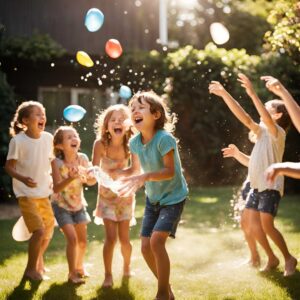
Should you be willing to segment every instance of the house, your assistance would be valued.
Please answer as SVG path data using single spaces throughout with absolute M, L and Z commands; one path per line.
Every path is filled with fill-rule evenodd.
M 48 35 L 66 49 L 67 54 L 61 58 L 48 62 L 33 62 L 26 60 L 0 58 L 0 67 L 7 75 L 8 82 L 14 87 L 19 100 L 28 99 L 38 99 L 47 108 L 48 124 L 54 126 L 62 122 L 62 114 L 63 108 L 70 104 L 79 104 L 87 110 L 87 117 L 94 118 L 96 112 L 110 103 L 118 102 L 118 94 L 110 88 L 109 83 L 105 83 L 105 78 L 116 76 L 109 69 L 103 70 L 110 64 L 117 65 L 117 60 L 112 61 L 105 54 L 104 50 L 106 41 L 112 38 L 119 40 L 125 53 L 139 49 L 150 50 L 158 47 L 157 41 L 159 33 L 158 17 L 159 13 L 159 0 L 93 0 L 89 1 L 83 0 L 72 1 L 68 0 L 54 0 L 50 1 L 30 0 L 0 0 L 0 22 L 4 27 L 4 33 L 6 37 L 32 36 L 35 32 Z M 93 7 L 100 9 L 104 15 L 104 25 L 96 32 L 89 32 L 84 25 L 85 16 L 88 10 Z M 94 67 L 89 69 L 79 65 L 76 61 L 75 54 L 80 50 L 87 52 L 96 62 Z

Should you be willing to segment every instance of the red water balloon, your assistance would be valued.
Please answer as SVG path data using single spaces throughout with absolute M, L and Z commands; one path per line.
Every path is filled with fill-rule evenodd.
M 119 41 L 115 39 L 110 39 L 106 42 L 105 49 L 106 53 L 109 57 L 113 58 L 117 58 L 122 54 L 123 50 L 121 45 Z

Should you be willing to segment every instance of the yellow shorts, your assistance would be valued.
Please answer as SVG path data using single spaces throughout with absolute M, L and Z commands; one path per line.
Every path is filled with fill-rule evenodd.
M 36 199 L 25 197 L 19 197 L 18 202 L 24 221 L 30 233 L 40 229 L 45 229 L 45 239 L 51 239 L 53 234 L 54 224 L 55 224 L 54 220 L 54 216 L 50 201 L 48 198 L 40 198 Z

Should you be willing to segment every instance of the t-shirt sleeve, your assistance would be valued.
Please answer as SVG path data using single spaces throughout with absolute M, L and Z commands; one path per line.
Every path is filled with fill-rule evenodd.
M 130 140 L 129 143 L 130 152 L 136 154 L 137 154 L 136 139 L 137 138 L 134 138 Z
M 19 156 L 18 145 L 18 143 L 17 143 L 15 138 L 13 138 L 10 140 L 8 153 L 7 158 L 7 160 L 12 160 L 10 159 L 18 160 Z
M 176 144 L 176 140 L 172 137 L 168 135 L 166 135 L 162 137 L 159 142 L 158 147 L 160 153 L 163 157 L 165 155 L 172 150 L 175 150 L 177 146 Z

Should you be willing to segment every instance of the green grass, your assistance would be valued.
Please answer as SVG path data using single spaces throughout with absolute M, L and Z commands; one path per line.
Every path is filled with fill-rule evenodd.
M 283 278 L 283 261 L 280 253 L 276 252 L 281 259 L 281 264 L 279 269 L 267 275 L 262 275 L 257 271 L 240 264 L 249 256 L 241 231 L 230 218 L 230 200 L 232 196 L 232 188 L 192 188 L 190 199 L 187 203 L 175 240 L 169 240 L 167 245 L 171 261 L 171 281 L 177 299 L 208 299 L 212 300 L 219 299 L 229 300 L 238 299 L 300 299 L 300 271 L 290 278 Z M 91 223 L 88 228 L 88 236 L 89 244 L 86 259 L 87 269 L 92 275 L 85 284 L 78 287 L 66 283 L 67 273 L 67 264 L 65 254 L 65 240 L 57 228 L 46 255 L 46 265 L 50 270 L 49 275 L 52 279 L 40 283 L 32 284 L 21 280 L 26 261 L 26 255 L 27 243 L 15 242 L 11 236 L 11 230 L 17 219 L 0 221 L 0 299 L 71 299 L 99 299 L 128 300 L 132 299 L 143 300 L 153 299 L 156 291 L 156 281 L 147 267 L 140 253 L 139 232 L 144 204 L 143 195 L 139 193 L 136 214 L 138 225 L 132 228 L 131 237 L 133 245 L 132 268 L 136 275 L 127 282 L 122 281 L 122 258 L 118 246 L 115 251 L 113 267 L 115 285 L 113 289 L 102 290 L 101 285 L 104 275 L 102 255 L 103 236 L 103 227 Z M 293 254 L 300 257 L 300 199 L 296 195 L 283 198 L 276 221 L 278 226 L 283 233 Z M 90 214 L 94 208 L 96 200 L 95 188 L 86 191 Z M 262 255 L 264 262 L 266 256 Z

